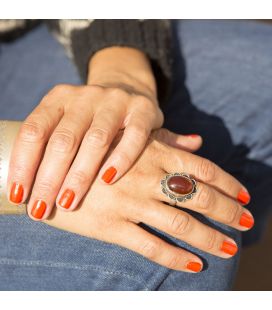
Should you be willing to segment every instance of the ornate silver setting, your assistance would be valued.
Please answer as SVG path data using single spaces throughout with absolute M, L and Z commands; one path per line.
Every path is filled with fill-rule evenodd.
M 197 182 L 189 175 L 185 173 L 179 173 L 175 172 L 177 173 L 167 174 L 161 181 L 161 189 L 164 194 L 172 200 L 175 201 L 175 205 L 178 202 L 185 202 L 188 200 L 192 199 L 194 194 L 197 192 Z M 168 186 L 168 179 L 174 176 L 181 176 L 188 179 L 192 184 L 192 190 L 191 192 L 184 195 L 182 195 L 172 191 Z

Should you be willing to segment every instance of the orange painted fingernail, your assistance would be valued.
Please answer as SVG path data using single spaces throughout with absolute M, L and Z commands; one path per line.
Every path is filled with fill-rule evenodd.
M 36 200 L 33 206 L 31 213 L 32 216 L 37 219 L 41 219 L 43 216 L 46 210 L 46 203 L 42 200 Z
M 189 262 L 186 267 L 188 268 L 186 269 L 188 269 L 195 272 L 200 272 L 202 268 L 202 265 L 200 263 L 196 262 Z
M 75 195 L 74 191 L 70 190 L 71 189 L 66 189 L 63 193 L 61 197 L 58 202 L 59 205 L 64 208 L 67 209 L 70 207 L 74 199 Z
M 237 253 L 238 249 L 237 245 L 232 242 L 228 241 L 224 241 L 222 244 L 221 248 L 220 250 L 227 254 L 234 256 Z
M 18 183 L 14 182 L 13 182 L 10 193 L 10 195 L 9 199 L 14 203 L 21 203 L 23 198 L 24 190 L 22 185 Z
M 242 226 L 246 227 L 247 228 L 252 228 L 254 224 L 254 220 L 253 216 L 252 216 L 249 214 L 244 212 L 241 216 L 239 224 Z
M 189 134 L 185 135 L 185 136 L 193 138 L 196 138 L 200 136 L 197 134 Z
M 109 167 L 104 173 L 102 177 L 103 181 L 107 183 L 110 183 L 112 179 L 113 179 L 117 172 L 117 170 L 113 167 Z
M 248 192 L 244 190 L 240 190 L 239 194 L 238 192 L 237 200 L 243 204 L 248 204 L 251 198 Z

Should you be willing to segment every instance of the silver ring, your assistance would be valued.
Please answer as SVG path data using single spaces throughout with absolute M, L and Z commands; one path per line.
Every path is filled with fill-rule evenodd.
M 192 199 L 194 195 L 197 191 L 197 183 L 195 179 L 194 179 L 189 175 L 185 173 L 181 173 L 175 172 L 177 173 L 167 174 L 161 181 L 161 189 L 163 193 L 173 201 L 176 202 L 172 205 L 176 205 L 177 202 L 185 202 L 188 200 Z

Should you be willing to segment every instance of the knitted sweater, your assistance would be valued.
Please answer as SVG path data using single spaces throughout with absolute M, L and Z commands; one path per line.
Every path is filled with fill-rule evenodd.
M 172 49 L 171 44 L 171 23 L 167 20 L 0 20 L 0 42 L 9 42 L 16 39 L 32 29 L 41 23 L 45 23 L 56 38 L 64 47 L 68 55 L 76 65 L 83 82 L 86 82 L 88 63 L 91 56 L 100 49 L 111 46 L 127 46 L 136 48 L 141 50 L 149 57 L 157 84 L 159 103 L 163 104 L 167 98 L 167 94 L 169 93 L 171 76 Z

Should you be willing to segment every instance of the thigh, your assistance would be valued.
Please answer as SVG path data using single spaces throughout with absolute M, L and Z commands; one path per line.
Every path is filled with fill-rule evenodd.
M 75 290 L 184 290 L 229 289 L 233 281 L 237 266 L 238 256 L 228 260 L 221 259 L 201 252 L 174 238 L 153 230 L 153 232 L 170 242 L 194 252 L 202 257 L 205 262 L 205 270 L 199 274 L 194 275 L 181 272 L 171 271 L 147 260 L 135 253 L 121 247 L 57 230 L 44 224 L 31 221 L 25 216 L 1 216 L 0 221 L 0 232 L 6 243 L 0 249 L 0 284 L 0 289 L 53 290 Z M 11 76 L 8 82 L 1 74 L 0 85 L 5 85 L 5 91 L 1 93 L 1 102 L 5 102 L 5 106 L 1 106 L 1 115 L 8 119 L 23 119 L 39 101 L 49 88 L 58 83 L 80 83 L 75 69 L 65 57 L 62 49 L 47 32 L 43 26 L 13 45 L 1 46 L 0 66 L 5 69 L 5 76 Z M 192 105 L 182 79 L 176 77 L 175 82 L 179 90 L 174 94 L 166 112 L 166 125 L 171 128 L 182 132 L 197 129 L 191 124 L 203 124 L 197 128 L 207 128 L 208 120 L 191 114 Z M 214 222 L 206 223 L 215 226 L 240 242 L 240 233 Z M 215 156 L 216 152 L 209 147 L 204 153 L 209 157 L 221 158 L 221 156 Z M 4 64 L 18 64 L 12 69 Z M 24 61 L 19 62 L 19 54 Z M 200 217 L 203 222 L 208 220 Z M 36 70 L 38 64 L 41 70 Z M 181 67 L 177 73 L 182 73 Z M 13 57 L 9 61 L 9 55 Z M 217 123 L 219 129 L 221 124 Z M 145 227 L 150 230 L 153 228 Z
M 247 159 L 256 160 L 268 166 L 272 166 L 272 148 L 270 143 L 272 136 L 272 91 L 271 87 L 272 73 L 272 59 L 271 55 L 272 43 L 272 25 L 251 21 L 184 21 L 178 26 L 179 37 L 182 42 L 183 52 L 186 60 L 187 72 L 187 84 L 190 91 L 192 104 L 198 109 L 206 114 L 218 117 L 229 133 L 233 146 L 243 144 L 247 149 Z
M 206 153 L 223 163 L 224 161 L 223 153 L 215 148 L 211 149 L 212 145 L 210 135 L 213 139 L 222 138 L 223 128 L 228 136 L 226 145 L 221 143 L 224 153 L 228 153 L 228 149 L 231 145 L 235 147 L 242 145 L 246 148 L 246 158 L 260 162 L 268 166 L 272 166 L 272 149 L 271 145 L 272 127 L 271 117 L 272 113 L 272 92 L 271 88 L 272 70 L 272 59 L 271 55 L 272 43 L 272 26 L 261 23 L 245 21 L 184 21 L 175 23 L 175 33 L 179 46 L 176 47 L 174 69 L 176 77 L 171 102 L 167 110 L 167 125 L 171 127 L 171 123 L 187 131 L 192 130 L 201 131 L 205 138 L 204 149 Z M 186 60 L 186 82 L 190 95 L 184 101 L 184 77 L 180 76 L 178 71 L 182 66 L 183 60 L 180 56 L 181 50 Z M 174 115 L 177 109 L 181 115 Z M 185 124 L 181 125 L 180 116 Z M 215 130 L 217 125 L 219 133 Z
M 127 249 L 108 243 L 59 230 L 42 223 L 31 221 L 26 215 L 18 216 L 2 215 L 0 219 L 0 290 L 155 290 L 167 276 L 168 270 Z M 63 49 L 48 32 L 45 27 L 41 26 L 22 38 L 12 43 L 0 45 L 0 119 L 22 120 L 28 115 L 50 88 L 59 83 L 68 83 L 79 84 L 80 80 L 75 68 L 65 55 Z
M 272 203 L 272 197 L 270 190 L 272 183 L 272 124 L 271 120 L 272 112 L 272 93 L 271 89 L 272 69 L 271 51 L 272 47 L 272 26 L 255 22 L 231 21 L 184 21 L 175 23 L 175 35 L 177 39 L 174 64 L 175 78 L 172 96 L 169 104 L 165 109 L 166 117 L 165 126 L 177 132 L 184 133 L 197 133 L 202 135 L 204 142 L 199 154 L 214 161 L 244 183 L 249 190 L 252 198 L 248 208 L 253 212 L 256 222 L 255 227 L 249 232 L 243 234 L 243 244 L 249 244 L 259 239 L 263 231 Z M 204 254 L 208 267 L 203 273 L 194 276 L 202 280 L 194 281 L 187 275 L 170 272 L 168 277 L 162 284 L 161 289 L 168 289 L 179 284 L 187 289 L 229 289 L 235 277 L 238 259 L 224 260 L 211 257 Z M 240 240 L 241 234 L 233 229 L 228 230 L 217 223 L 212 223 L 217 227 L 232 235 L 236 240 Z M 186 64 L 187 77 L 186 82 L 189 93 L 184 84 L 184 76 L 180 74 L 183 64 L 183 60 L 180 55 L 182 49 Z
M 183 23 L 179 29 L 179 34 L 184 43 L 184 54 L 187 61 L 188 77 L 188 86 L 190 90 L 193 103 L 199 111 L 217 118 L 228 134 L 228 138 L 222 134 L 222 129 L 218 132 L 213 125 L 207 130 L 203 130 L 206 147 L 202 150 L 207 153 L 209 148 L 215 149 L 211 145 L 220 145 L 221 151 L 215 152 L 216 158 L 225 169 L 229 171 L 242 181 L 248 188 L 252 197 L 249 207 L 254 215 L 256 222 L 254 229 L 244 235 L 243 244 L 250 244 L 260 239 L 270 213 L 272 204 L 272 197 L 270 190 L 272 183 L 272 91 L 271 87 L 272 73 L 272 60 L 271 56 L 272 42 L 272 25 L 251 21 L 189 21 Z
M 2 215 L 0 219 L 1 246 L 0 251 L 0 290 L 124 290 L 154 290 L 166 277 L 168 270 L 135 253 L 119 246 L 56 229 L 45 224 L 32 221 L 26 215 L 18 216 L 12 216 Z

